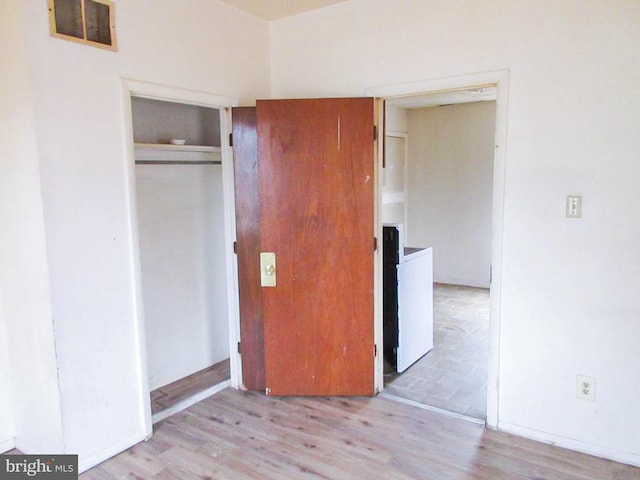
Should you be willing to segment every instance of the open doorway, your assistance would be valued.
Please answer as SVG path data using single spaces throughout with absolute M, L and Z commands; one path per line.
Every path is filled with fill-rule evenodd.
M 132 96 L 131 100 L 135 164 L 135 203 L 141 262 L 148 378 L 153 419 L 165 412 L 171 412 L 183 402 L 230 380 L 229 328 L 227 294 L 225 219 L 221 149 L 221 109 Z
M 490 336 L 490 292 L 491 274 L 496 112 L 496 85 L 483 86 L 389 99 L 386 103 L 385 126 L 385 158 L 383 176 L 381 217 L 383 224 L 402 225 L 405 247 L 433 248 L 433 319 L 424 311 L 422 322 L 433 322 L 432 348 L 408 368 L 384 371 L 385 393 L 447 411 L 487 420 L 487 390 Z M 404 182 L 399 188 L 398 180 L 402 175 Z M 400 139 L 405 143 L 404 148 L 399 148 Z

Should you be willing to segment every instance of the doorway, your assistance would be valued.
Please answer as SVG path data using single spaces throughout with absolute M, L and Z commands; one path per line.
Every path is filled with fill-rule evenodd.
M 138 318 L 141 380 L 142 393 L 148 395 L 144 406 L 150 432 L 152 424 L 230 385 L 235 366 L 230 346 L 234 327 L 233 285 L 232 250 L 228 239 L 233 227 L 229 214 L 234 208 L 230 205 L 228 152 L 220 139 L 226 139 L 228 108 L 235 101 L 141 82 L 124 81 L 124 93 L 129 112 L 127 135 L 131 143 L 128 165 L 133 256 Z
M 383 99 L 379 104 L 378 110 L 382 116 L 385 108 L 398 107 L 409 109 L 420 109 L 428 106 L 428 97 L 432 100 L 439 98 L 433 105 L 464 104 L 470 101 L 456 101 L 449 96 L 453 94 L 474 95 L 485 95 L 492 92 L 495 97 L 485 99 L 494 102 L 495 120 L 491 123 L 496 132 L 487 134 L 490 138 L 492 151 L 491 198 L 490 213 L 488 223 L 490 230 L 488 246 L 490 265 L 487 269 L 487 277 L 491 279 L 490 284 L 480 285 L 468 284 L 474 287 L 452 287 L 437 282 L 464 286 L 466 282 L 455 279 L 439 280 L 438 268 L 443 259 L 435 260 L 434 313 L 434 341 L 446 333 L 451 333 L 449 340 L 453 343 L 455 335 L 467 330 L 476 330 L 469 324 L 461 329 L 459 324 L 438 326 L 438 319 L 443 317 L 443 303 L 451 305 L 454 298 L 468 296 L 469 301 L 478 292 L 480 299 L 474 298 L 470 303 L 476 303 L 474 308 L 484 313 L 482 322 L 486 325 L 481 343 L 485 358 L 480 361 L 486 368 L 486 402 L 482 399 L 480 411 L 466 411 L 469 416 L 485 418 L 488 426 L 497 426 L 498 411 L 499 333 L 501 283 L 501 271 L 504 173 L 505 158 L 506 116 L 508 71 L 497 71 L 393 86 L 368 89 L 367 93 Z M 411 194 L 406 195 L 407 202 L 404 208 L 408 241 L 433 242 L 430 238 L 424 239 L 412 220 L 421 207 L 412 206 Z M 408 131 L 407 127 L 401 128 L 386 114 L 387 123 L 385 127 L 386 131 Z M 384 220 L 385 201 L 380 197 L 381 224 Z M 409 181 L 420 181 L 412 170 L 407 175 Z M 411 132 L 409 132 L 409 150 L 417 148 L 411 141 Z M 433 408 L 452 411 L 441 403 Z M 423 401 L 427 395 L 423 394 L 416 400 Z M 462 306 L 454 309 L 459 315 Z M 380 191 L 384 193 L 384 186 L 380 184 Z M 404 382 L 399 378 L 399 387 Z M 390 394 L 388 388 L 383 394 Z M 411 245 L 421 247 L 429 245 Z M 403 210 L 395 208 L 398 213 Z M 433 351 L 424 357 L 432 355 Z
M 386 170 L 405 163 L 408 174 L 399 189 L 406 196 L 403 221 L 406 247 L 433 247 L 433 333 L 432 350 L 400 374 L 392 373 L 385 376 L 386 391 L 397 396 L 472 417 L 484 419 L 486 415 L 486 387 L 488 352 L 489 296 L 491 253 L 491 214 L 495 120 L 495 87 L 485 87 L 483 95 L 472 96 L 467 90 L 429 95 L 421 98 L 391 100 L 387 104 L 387 125 L 399 128 L 406 127 L 409 156 L 399 161 L 396 157 L 396 142 L 386 145 Z M 383 223 L 398 221 L 397 216 L 384 208 L 385 194 L 383 190 Z M 387 134 L 385 139 L 396 139 Z

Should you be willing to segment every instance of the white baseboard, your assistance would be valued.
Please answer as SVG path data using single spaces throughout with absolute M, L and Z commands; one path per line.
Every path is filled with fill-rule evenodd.
M 79 474 L 101 463 L 135 445 L 145 440 L 146 436 L 145 432 L 139 432 L 118 443 L 95 454 L 88 457 L 79 456 L 78 461 L 79 462 L 78 466 Z M 73 452 L 68 452 L 66 453 L 73 454 Z
M 153 415 L 152 418 L 153 424 L 155 424 L 211 396 L 221 391 L 230 386 L 230 380 L 227 380 L 210 387 L 191 396 L 186 398 L 172 406 Z
M 79 458 L 79 474 L 103 462 L 129 448 L 136 444 L 148 439 L 144 432 L 140 432 L 113 446 L 87 458 Z M 230 385 L 230 381 L 227 380 L 204 390 L 182 401 L 166 410 L 153 415 L 153 423 L 156 423 L 167 417 L 187 408 L 192 405 L 226 388 Z
M 0 441 L 0 453 L 4 453 L 11 450 L 15 448 L 16 444 L 15 441 L 15 437 L 6 440 Z
M 519 436 L 575 451 L 622 463 L 640 467 L 640 455 L 629 452 L 621 451 L 597 445 L 586 443 L 581 441 L 523 427 L 499 421 L 498 430 Z

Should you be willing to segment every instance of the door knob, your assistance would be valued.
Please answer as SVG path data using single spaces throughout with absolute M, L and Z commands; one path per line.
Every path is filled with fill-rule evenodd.
M 275 253 L 271 252 L 260 252 L 260 260 L 261 282 L 261 287 L 276 287 L 276 257 Z

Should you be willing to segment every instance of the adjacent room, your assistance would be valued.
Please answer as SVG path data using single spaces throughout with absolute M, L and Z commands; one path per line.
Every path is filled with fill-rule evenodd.
M 385 162 L 382 211 L 383 223 L 402 225 L 405 247 L 429 247 L 434 251 L 431 276 L 434 282 L 433 291 L 414 292 L 413 296 L 433 296 L 433 318 L 429 319 L 425 307 L 416 322 L 429 323 L 431 339 L 429 351 L 410 365 L 405 365 L 402 371 L 391 369 L 385 379 L 385 391 L 397 396 L 479 419 L 486 419 L 486 399 L 489 328 L 494 153 L 495 135 L 495 85 L 426 95 L 415 95 L 386 101 Z

